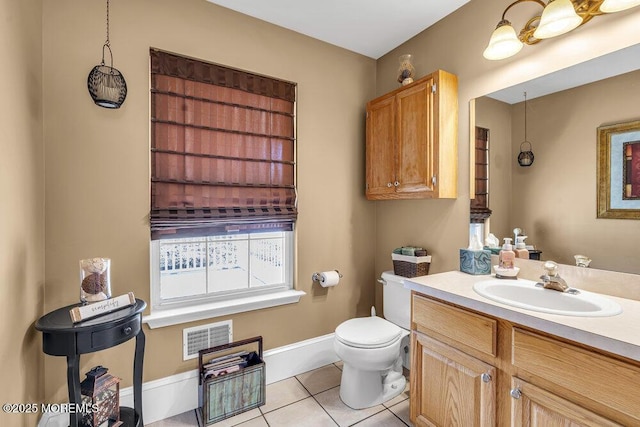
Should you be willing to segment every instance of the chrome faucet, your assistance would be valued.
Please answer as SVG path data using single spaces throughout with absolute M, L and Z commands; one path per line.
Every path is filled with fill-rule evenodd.
M 543 280 L 542 285 L 545 289 L 550 289 L 562 292 L 566 292 L 570 290 L 569 285 L 558 274 L 558 264 L 552 261 L 546 261 L 543 267 L 546 273 L 539 278 Z

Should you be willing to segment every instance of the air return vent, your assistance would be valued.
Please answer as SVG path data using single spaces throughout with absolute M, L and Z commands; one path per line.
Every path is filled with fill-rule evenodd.
M 183 360 L 197 358 L 199 350 L 208 348 L 232 342 L 232 320 L 189 328 L 183 329 Z

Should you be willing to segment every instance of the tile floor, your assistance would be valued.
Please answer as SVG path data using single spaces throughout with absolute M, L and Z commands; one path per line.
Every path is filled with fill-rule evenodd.
M 338 362 L 266 386 L 266 402 L 263 406 L 216 423 L 214 427 L 228 427 L 232 426 L 251 427 L 313 427 L 336 426 L 345 427 L 349 426 L 366 427 L 400 427 L 413 426 L 409 420 L 409 386 L 396 398 L 377 406 L 361 410 L 354 410 L 348 407 L 340 400 L 339 391 L 342 363 Z M 147 427 L 177 427 L 198 426 L 195 411 L 191 411 L 147 425 Z

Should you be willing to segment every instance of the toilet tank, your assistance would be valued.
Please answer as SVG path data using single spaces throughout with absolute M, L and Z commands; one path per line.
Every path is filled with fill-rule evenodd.
M 392 271 L 387 271 L 382 273 L 381 277 L 383 281 L 383 315 L 385 319 L 407 330 L 410 330 L 410 319 L 411 291 L 403 286 L 403 281 L 405 277 L 395 275 Z

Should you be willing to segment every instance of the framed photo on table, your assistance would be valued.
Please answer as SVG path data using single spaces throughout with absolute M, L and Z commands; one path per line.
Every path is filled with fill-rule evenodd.
M 598 143 L 597 182 L 598 191 L 597 198 L 597 218 L 628 219 L 640 219 L 640 120 L 598 127 Z

